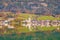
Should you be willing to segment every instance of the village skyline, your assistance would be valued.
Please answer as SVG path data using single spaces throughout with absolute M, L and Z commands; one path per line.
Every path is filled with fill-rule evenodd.
M 35 29 L 38 27 L 42 27 L 40 28 L 47 27 L 45 28 L 54 27 L 56 30 L 57 28 L 60 29 L 59 26 L 60 28 L 60 17 L 56 17 L 45 15 L 44 16 L 42 15 L 38 16 L 40 15 L 36 15 L 32 14 L 34 15 L 30 14 L 18 14 L 20 15 L 16 14 L 12 14 L 12 12 L 0 12 L 4 14 L 2 15 L 6 15 L 4 16 L 0 15 L 0 28 L 5 28 L 5 27 L 9 29 L 15 29 L 16 28 L 17 30 L 17 27 L 24 27 L 30 30 L 31 32 L 32 28 Z

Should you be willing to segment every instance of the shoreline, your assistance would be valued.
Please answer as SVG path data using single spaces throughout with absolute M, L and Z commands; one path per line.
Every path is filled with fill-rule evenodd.
M 47 31 L 37 31 L 31 32 L 33 31 L 27 32 L 20 32 L 14 33 L 4 34 L 0 34 L 0 36 L 3 35 L 1 36 L 7 35 L 18 34 L 16 35 L 25 34 L 30 34 L 38 32 L 49 34 L 53 32 L 57 32 L 60 33 L 60 30 L 55 30 L 49 31 L 51 30 Z

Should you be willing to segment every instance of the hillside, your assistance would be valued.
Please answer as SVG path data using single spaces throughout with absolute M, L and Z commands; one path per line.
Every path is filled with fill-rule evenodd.
M 10 25 L 15 27 L 12 29 L 8 28 L 8 26 L 3 27 L 2 29 L 0 27 L 0 31 L 1 29 L 2 31 L 1 34 L 3 32 L 4 34 L 8 33 L 7 34 L 16 32 L 16 33 L 29 32 L 31 31 L 25 26 L 22 26 L 22 21 L 25 20 L 26 20 L 30 17 L 33 21 L 33 19 L 40 20 L 60 20 L 60 18 L 56 18 L 52 16 L 44 16 L 40 15 L 39 17 L 39 15 L 29 14 L 25 14 L 21 13 L 23 14 L 17 14 L 19 15 L 15 14 L 15 18 L 14 16 L 15 19 L 11 21 L 10 22 L 9 26 Z M 39 26 L 35 27 L 37 28 L 31 27 L 32 31 L 30 32 L 41 31 L 51 31 L 57 29 L 57 27 L 52 27 L 54 26 L 48 27 L 44 26 L 44 27 Z M 8 18 L 8 17 L 7 16 L 7 18 Z M 60 28 L 60 27 L 59 26 L 59 28 Z M 4 29 L 3 30 L 3 28 L 4 28 Z

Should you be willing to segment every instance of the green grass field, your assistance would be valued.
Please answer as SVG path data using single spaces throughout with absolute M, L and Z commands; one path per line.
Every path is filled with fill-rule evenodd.
M 30 16 L 33 20 L 37 15 L 31 14 L 19 14 L 16 19 L 19 20 L 21 19 L 25 20 L 29 18 Z M 37 18 L 35 19 L 40 20 L 60 20 L 60 18 L 56 18 L 52 16 L 44 16 L 42 15 Z M 50 30 L 51 31 L 57 28 L 58 27 L 52 27 L 54 26 L 48 27 L 42 27 L 38 26 L 37 29 L 41 31 L 46 31 Z M 21 26 L 18 26 L 17 30 L 20 32 L 30 32 L 28 28 L 24 27 L 18 28 Z M 34 30 L 32 26 L 32 32 L 36 31 L 35 28 Z M 21 21 L 22 21 L 23 20 L 21 20 Z
M 29 18 L 30 16 L 31 19 L 35 19 L 35 17 L 38 15 L 30 14 L 22 14 L 24 13 L 17 15 L 15 20 L 11 21 L 11 25 L 12 25 L 16 28 L 11 30 L 12 29 L 3 29 L 5 30 L 4 34 L 8 33 L 6 34 L 17 32 L 18 33 L 19 32 L 24 33 L 22 32 L 26 33 L 24 32 L 29 32 L 42 31 L 51 31 L 57 29 L 57 27 L 52 27 L 54 26 L 49 27 L 45 27 L 37 26 L 35 30 L 33 27 L 31 27 L 32 31 L 31 31 L 27 28 L 25 26 L 21 26 L 22 23 L 20 22 L 23 20 L 25 20 Z M 41 16 L 43 15 L 39 16 L 36 18 L 38 20 L 60 20 L 60 18 L 56 18 L 51 16 Z M 19 24 L 14 24 L 17 23 Z M 60 29 L 60 26 L 59 27 Z

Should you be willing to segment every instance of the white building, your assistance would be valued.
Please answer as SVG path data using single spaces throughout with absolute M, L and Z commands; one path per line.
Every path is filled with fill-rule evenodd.
M 32 30 L 31 27 L 32 27 L 31 24 L 31 18 L 26 19 L 28 20 L 21 21 L 24 22 L 22 25 L 27 27 L 30 31 Z
M 60 19 L 58 22 L 58 26 L 60 26 Z
M 58 21 L 57 20 L 53 20 L 51 23 L 51 24 L 53 27 L 57 27 L 58 25 Z

